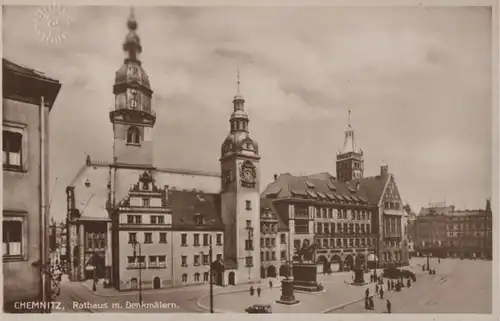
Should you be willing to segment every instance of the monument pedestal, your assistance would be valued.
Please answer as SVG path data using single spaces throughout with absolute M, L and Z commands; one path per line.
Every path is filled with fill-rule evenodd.
M 352 284 L 355 285 L 365 285 L 367 284 L 364 279 L 364 273 L 363 269 L 355 269 L 354 271 L 355 273 L 354 280 Z
M 294 279 L 293 282 L 293 286 L 294 290 L 304 291 L 309 292 L 318 292 L 322 290 L 317 282 L 317 268 L 316 264 L 312 263 L 293 263 L 293 275 Z
M 281 300 L 276 300 L 277 303 L 289 305 L 298 304 L 300 300 L 296 300 L 294 294 L 294 281 L 291 279 L 283 279 L 281 282 L 282 288 L 281 286 L 282 293 L 280 299 Z

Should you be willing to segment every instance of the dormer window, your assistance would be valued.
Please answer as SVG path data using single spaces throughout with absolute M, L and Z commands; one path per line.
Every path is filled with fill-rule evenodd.
M 143 207 L 149 207 L 150 205 L 150 199 L 148 198 L 143 198 Z
M 308 188 L 315 188 L 315 185 L 313 183 L 306 181 L 306 184 Z
M 130 144 L 140 144 L 140 132 L 138 128 L 134 126 L 133 126 L 129 128 L 127 132 L 127 143 Z
M 197 213 L 195 217 L 195 221 L 197 225 L 202 225 L 204 224 L 204 220 L 203 216 L 199 213 Z
M 149 190 L 149 183 L 147 182 L 143 182 L 142 188 L 144 189 L 142 190 Z

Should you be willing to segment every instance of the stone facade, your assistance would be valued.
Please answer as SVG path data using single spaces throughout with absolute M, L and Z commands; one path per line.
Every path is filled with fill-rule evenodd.
M 47 205 L 49 200 L 49 188 L 48 183 L 49 165 L 49 114 L 62 85 L 56 80 L 45 77 L 39 73 L 3 59 L 3 186 L 7 187 L 3 189 L 3 268 L 4 310 L 10 311 L 11 302 L 42 300 L 42 291 L 50 292 L 50 281 L 43 284 L 41 271 L 47 267 L 49 256 L 49 213 L 45 210 L 42 214 L 40 208 Z M 43 119 L 43 155 L 40 155 L 41 138 L 39 129 L 41 116 Z M 40 222 L 43 216 L 44 223 Z M 43 186 L 42 192 L 39 186 Z M 46 247 L 42 247 L 42 241 Z

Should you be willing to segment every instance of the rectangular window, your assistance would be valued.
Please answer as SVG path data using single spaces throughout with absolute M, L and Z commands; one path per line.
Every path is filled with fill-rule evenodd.
M 203 234 L 203 244 L 204 246 L 208 246 L 209 244 L 209 234 Z
M 181 255 L 181 266 L 186 267 L 187 265 L 187 256 L 183 255 L 182 257 Z
M 207 254 L 208 255 L 203 255 L 203 265 L 209 265 L 209 255 Z
M 167 243 L 167 233 L 165 232 L 160 232 L 159 235 L 159 243 Z
M 162 216 L 158 216 L 157 218 L 158 224 L 165 224 L 165 220 L 163 214 Z
M 132 215 L 127 215 L 127 223 L 129 224 L 133 224 L 134 222 L 134 216 Z
M 328 248 L 328 239 L 323 239 L 322 241 L 323 245 L 322 243 L 323 248 Z
M 253 257 L 251 256 L 247 256 L 245 259 L 245 266 L 248 267 L 252 267 L 253 265 Z
M 199 235 L 200 234 L 196 233 L 194 235 L 194 243 L 193 245 L 195 246 L 199 246 L 200 244 Z
M 142 222 L 142 217 L 140 215 L 136 215 L 135 218 L 135 224 L 141 224 Z
M 286 236 L 285 234 L 281 234 L 280 237 L 280 243 L 282 244 L 286 244 Z
M 200 265 L 200 255 L 194 255 L 194 265 L 196 266 Z
M 217 234 L 216 237 L 216 241 L 217 245 L 222 245 L 222 234 Z
M 260 255 L 261 261 L 264 261 L 264 252 L 260 252 Z
M 26 151 L 25 148 L 23 141 L 24 132 L 24 128 L 18 127 L 11 127 L 4 124 L 3 135 L 3 166 L 5 170 L 23 170 L 23 164 Z
M 145 239 L 144 243 L 152 243 L 152 233 L 145 233 Z
M 253 250 L 253 241 L 251 240 L 245 240 L 245 250 Z
M 156 264 L 157 260 L 157 256 L 149 256 L 149 261 L 150 265 L 152 263 Z
M 3 222 L 3 258 L 14 258 L 22 259 L 25 254 L 26 254 L 24 248 L 26 241 L 27 231 L 25 231 L 25 216 L 7 216 L 4 211 Z
M 251 201 L 249 200 L 247 200 L 246 203 L 246 210 L 251 210 L 252 209 L 251 205 Z
M 272 251 L 274 252 L 271 252 L 271 258 L 273 261 L 276 260 L 276 252 Z
M 281 251 L 280 254 L 280 259 L 282 260 L 286 260 L 286 251 Z
M 222 260 L 222 254 L 217 254 L 216 259 L 218 260 Z
M 182 235 L 181 233 L 181 246 L 187 246 L 187 234 L 183 233 Z
M 150 223 L 153 224 L 157 224 L 157 216 L 152 215 L 154 216 L 150 216 Z
M 166 267 L 166 255 L 162 255 L 158 256 L 158 266 L 162 268 Z
M 150 199 L 148 198 L 144 198 L 142 199 L 143 201 L 143 207 L 150 207 Z
M 268 261 L 270 260 L 270 253 L 269 252 L 265 252 L 265 256 L 267 262 Z
M 128 256 L 127 259 L 127 263 L 130 264 L 134 264 L 135 262 L 135 257 L 133 256 Z
M 129 238 L 128 243 L 129 243 L 133 244 L 137 242 L 137 233 L 129 233 Z

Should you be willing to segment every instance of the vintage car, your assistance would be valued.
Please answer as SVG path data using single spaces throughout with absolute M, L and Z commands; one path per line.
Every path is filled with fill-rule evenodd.
M 245 311 L 248 313 L 252 313 L 252 314 L 256 313 L 260 314 L 261 313 L 272 313 L 271 306 L 272 305 L 258 304 L 254 304 L 246 309 Z

